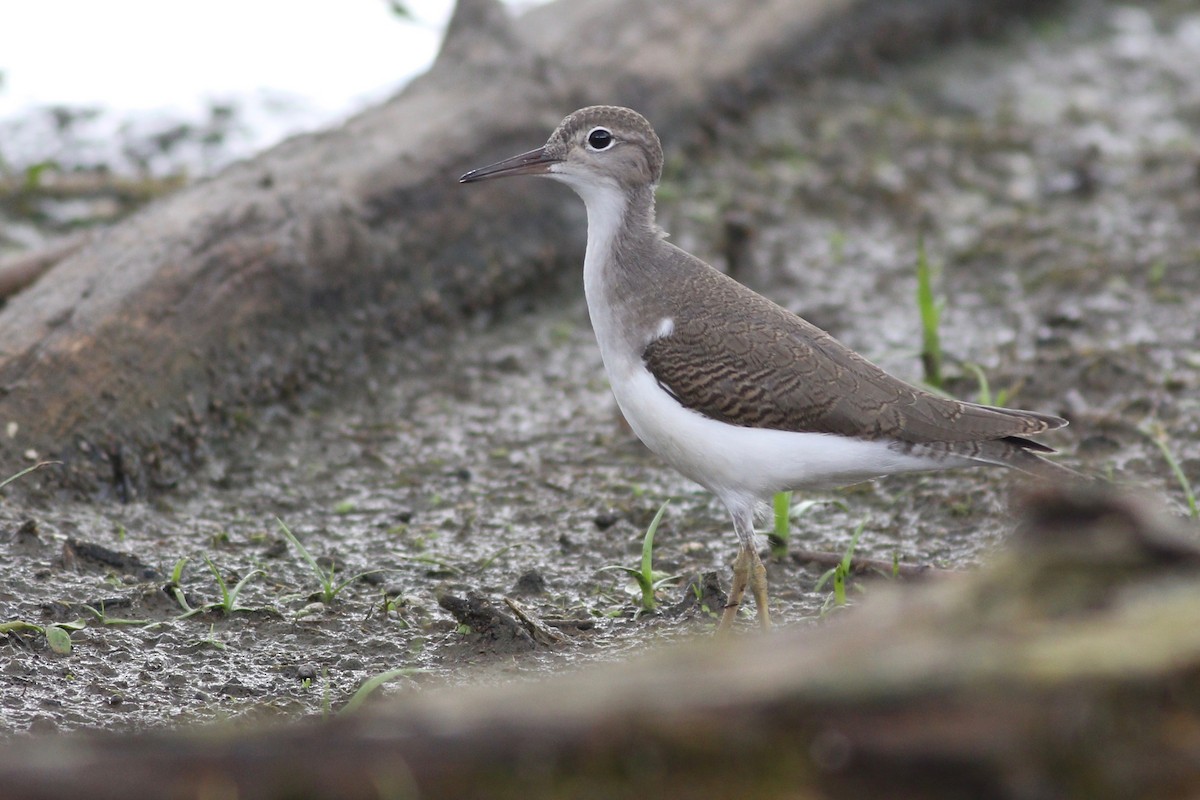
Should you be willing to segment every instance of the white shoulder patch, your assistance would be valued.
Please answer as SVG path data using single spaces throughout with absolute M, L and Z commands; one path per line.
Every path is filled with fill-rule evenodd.
M 674 323 L 673 318 L 667 317 L 661 319 L 656 330 L 655 339 L 662 339 L 671 335 L 674 330 Z

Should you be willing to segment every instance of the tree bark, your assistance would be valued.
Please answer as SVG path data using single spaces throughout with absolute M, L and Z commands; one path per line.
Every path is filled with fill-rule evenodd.
M 118 798 L 369 798 L 389 797 L 541 798 L 590 797 L 918 798 L 1196 797 L 1200 790 L 1200 552 L 1191 531 L 1183 532 L 1144 505 L 1101 488 L 1044 491 L 1030 500 L 1011 552 L 978 572 L 876 591 L 859 607 L 822 625 L 732 639 L 696 641 L 635 660 L 536 683 L 432 691 L 318 723 L 249 730 L 218 726 L 199 733 L 156 733 L 26 740 L 0 748 L 0 785 L 9 800 L 61 797 Z
M 957 34 L 991 26 L 1002 15 L 1047 5 L 1037 0 L 773 0 L 586 3 L 562 0 L 511 23 L 494 0 L 461 0 L 436 65 L 392 99 L 332 130 L 296 138 L 158 201 L 98 235 L 0 308 L 0 463 L 9 475 L 26 459 L 57 459 L 65 465 L 17 488 L 38 493 L 54 480 L 86 492 L 121 498 L 174 483 L 259 404 L 297 397 L 313 386 L 353 382 L 390 343 L 432 323 L 451 321 L 576 275 L 584 241 L 582 207 L 557 193 L 506 182 L 466 191 L 454 179 L 466 169 L 538 145 L 565 113 L 591 102 L 620 103 L 642 109 L 675 146 L 692 143 L 760 98 L 808 75 L 853 64 L 865 68 Z

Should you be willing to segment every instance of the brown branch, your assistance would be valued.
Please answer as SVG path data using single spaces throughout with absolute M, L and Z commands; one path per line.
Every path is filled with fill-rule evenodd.
M 53 266 L 74 254 L 87 244 L 91 237 L 87 234 L 82 233 L 70 236 L 35 251 L 16 255 L 0 260 L 0 300 L 4 300 L 32 284 Z

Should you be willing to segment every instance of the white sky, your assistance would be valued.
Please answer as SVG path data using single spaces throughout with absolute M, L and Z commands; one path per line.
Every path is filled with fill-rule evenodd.
M 452 0 L 405 0 L 417 19 L 416 23 L 395 17 L 383 0 L 37 0 L 0 0 L 0 118 L 9 117 L 34 104 L 98 105 L 114 111 L 169 110 L 190 113 L 204 109 L 208 100 L 266 92 L 305 99 L 315 110 L 338 116 L 385 96 L 428 65 L 434 57 Z

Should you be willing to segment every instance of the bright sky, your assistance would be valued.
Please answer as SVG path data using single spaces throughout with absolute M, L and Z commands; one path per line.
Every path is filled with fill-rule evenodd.
M 342 0 L 338 2 L 303 0 L 0 0 L 0 119 L 33 105 L 61 104 L 101 106 L 113 110 L 168 110 L 190 113 L 206 108 L 206 100 L 261 93 L 302 98 L 317 110 L 335 116 L 385 96 L 428 65 L 433 58 L 452 5 L 451 0 L 405 0 L 417 21 L 396 18 L 385 0 Z

